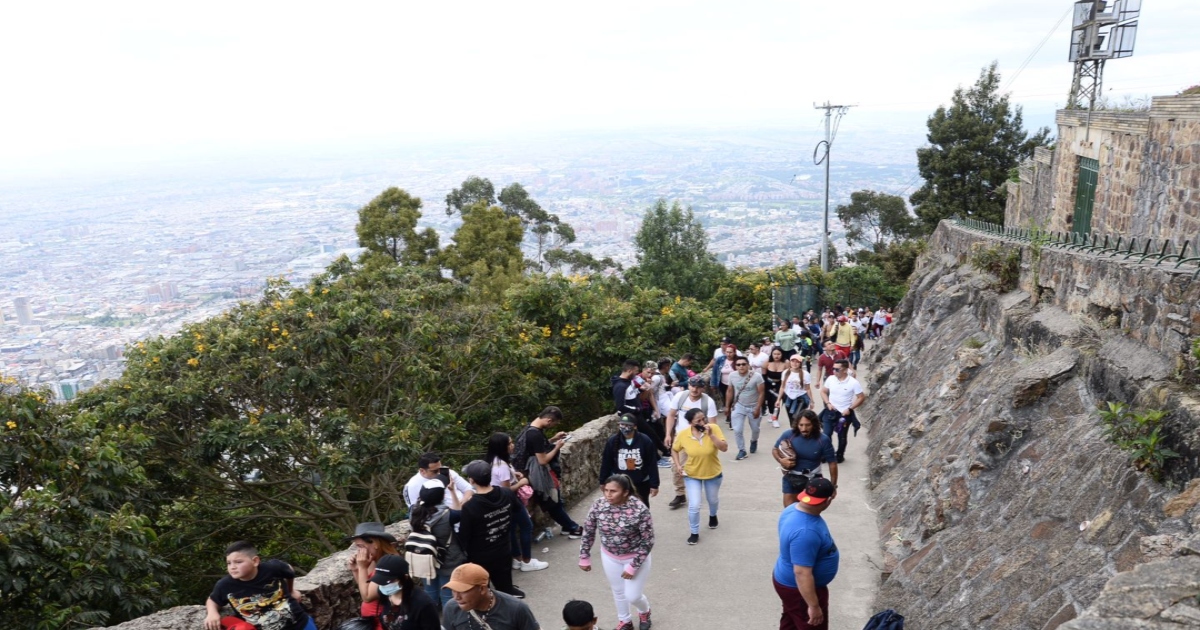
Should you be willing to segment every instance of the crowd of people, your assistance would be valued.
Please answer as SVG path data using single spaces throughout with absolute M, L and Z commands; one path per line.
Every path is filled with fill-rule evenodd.
M 701 506 L 707 504 L 709 529 L 717 529 L 724 454 L 731 446 L 718 420 L 722 410 L 736 448 L 735 463 L 757 454 L 763 416 L 777 428 L 782 414 L 789 424 L 770 450 L 782 473 L 783 512 L 779 520 L 780 554 L 771 580 L 783 604 L 780 629 L 826 628 L 828 589 L 837 569 L 838 551 L 820 515 L 834 498 L 850 431 L 862 427 L 855 411 L 866 399 L 855 373 L 865 340 L 879 337 L 893 321 L 889 309 L 836 309 L 817 315 L 811 311 L 778 323 L 777 331 L 740 349 L 725 337 L 700 372 L 695 355 L 652 361 L 627 360 L 611 382 L 617 429 L 604 445 L 598 482 L 603 494 L 590 505 L 581 525 L 572 520 L 563 502 L 560 450 L 573 436 L 556 428 L 563 420 L 562 410 L 548 406 L 516 435 L 496 432 L 487 440 L 485 455 L 454 472 L 434 452 L 422 455 L 415 475 L 403 487 L 412 534 L 402 544 L 378 522 L 361 523 L 347 540 L 355 550 L 348 562 L 360 599 L 360 617 L 341 626 L 342 630 L 537 630 L 538 624 L 513 579 L 513 572 L 541 571 L 550 564 L 532 556 L 533 524 L 529 509 L 535 505 L 580 544 L 578 566 L 587 573 L 597 558 L 611 588 L 620 630 L 649 630 L 652 623 L 647 587 L 656 532 L 649 505 L 660 489 L 660 470 L 671 469 L 673 497 L 667 505 L 671 510 L 687 506 L 688 545 L 699 544 Z M 317 630 L 292 587 L 295 571 L 279 560 L 262 560 L 251 543 L 241 541 L 226 549 L 227 575 L 218 582 L 207 601 L 206 630 Z M 571 601 L 562 610 L 568 628 L 594 628 L 597 618 L 589 602 Z M 819 401 L 811 388 L 814 361 L 817 369 Z M 221 617 L 225 604 L 233 608 L 233 616 Z

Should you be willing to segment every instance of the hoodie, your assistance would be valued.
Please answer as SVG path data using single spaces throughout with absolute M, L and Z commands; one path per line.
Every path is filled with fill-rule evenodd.
M 627 399 L 627 395 L 629 390 L 632 385 L 632 377 L 624 377 L 620 375 L 616 375 L 611 378 L 612 394 L 615 410 L 617 414 L 622 414 L 627 413 L 638 414 L 641 410 L 640 404 L 636 395 Z
M 512 526 L 512 513 L 517 500 L 514 492 L 502 487 L 494 486 L 488 493 L 476 493 L 462 506 L 458 537 L 461 546 L 467 557 L 468 561 L 479 564 L 485 564 L 489 561 L 510 557 L 509 530 Z
M 651 438 L 640 432 L 634 431 L 632 444 L 627 444 L 624 436 L 618 433 L 607 441 L 603 452 L 600 470 L 600 483 L 603 484 L 608 477 L 616 473 L 627 474 L 635 484 L 649 483 L 649 488 L 659 488 L 659 479 L 657 450 Z

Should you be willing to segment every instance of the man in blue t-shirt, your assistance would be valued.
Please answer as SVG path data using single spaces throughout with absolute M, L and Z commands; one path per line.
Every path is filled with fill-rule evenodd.
M 836 488 L 838 480 L 838 466 L 834 449 L 829 438 L 820 432 L 816 414 L 810 409 L 805 409 L 792 419 L 793 429 L 786 430 L 777 440 L 771 454 L 785 471 L 782 482 L 783 504 L 785 508 L 796 502 L 797 496 L 806 486 L 810 477 L 821 476 L 820 468 L 822 463 L 827 463 L 829 470 L 829 478 Z M 780 448 L 786 442 L 791 446 L 793 457 L 787 457 Z
M 836 577 L 839 561 L 839 553 L 821 513 L 829 506 L 836 493 L 835 485 L 823 477 L 814 477 L 800 494 L 797 503 L 784 509 L 777 523 L 781 550 L 773 572 L 773 584 L 783 606 L 779 630 L 828 630 L 828 584 Z

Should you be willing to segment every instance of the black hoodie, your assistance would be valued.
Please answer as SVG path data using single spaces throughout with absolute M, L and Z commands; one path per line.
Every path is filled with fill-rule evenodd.
M 512 513 L 517 500 L 515 493 L 503 487 L 493 486 L 490 492 L 474 494 L 471 499 L 463 504 L 458 536 L 460 544 L 467 556 L 468 561 L 479 564 L 485 564 L 489 561 L 509 557 L 511 550 L 509 544 L 509 530 L 512 525 Z
M 632 377 L 624 377 L 621 375 L 616 375 L 611 378 L 612 393 L 616 414 L 622 414 L 629 413 L 638 414 L 641 409 L 637 397 L 627 400 L 626 399 L 627 390 L 632 386 Z

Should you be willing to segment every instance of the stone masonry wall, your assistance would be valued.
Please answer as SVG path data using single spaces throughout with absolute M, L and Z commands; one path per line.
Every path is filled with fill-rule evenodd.
M 1149 112 L 1122 113 L 1061 110 L 1057 114 L 1058 134 L 1048 182 L 1041 179 L 1045 161 L 1037 156 L 1021 166 L 1021 182 L 1009 185 L 1010 198 L 1006 209 L 1006 225 L 1017 227 L 1039 226 L 1051 231 L 1072 231 L 1079 161 L 1083 157 L 1099 160 L 1099 171 L 1091 228 L 1092 232 L 1175 240 L 1177 248 L 1186 239 L 1196 240 L 1200 235 L 1200 96 L 1155 97 Z
M 870 356 L 870 406 L 889 410 L 870 427 L 870 481 L 885 553 L 883 583 L 874 608 L 895 608 L 918 628 L 1185 628 L 1200 581 L 1193 556 L 1200 541 L 1200 480 L 1185 481 L 1196 474 L 1195 459 L 1178 463 L 1169 488 L 1133 468 L 1126 454 L 1104 440 L 1095 409 L 1103 401 L 1122 400 L 1139 409 L 1154 407 L 1170 410 L 1172 438 L 1182 443 L 1200 433 L 1200 415 L 1189 391 L 1175 384 L 1171 354 L 1129 337 L 1123 329 L 1101 325 L 1088 311 L 1087 291 L 1076 288 L 1082 268 L 1122 267 L 1109 261 L 1087 260 L 1084 265 L 1042 253 L 1036 262 L 1026 250 L 1020 288 L 1001 294 L 994 289 L 995 279 L 974 270 L 966 261 L 976 243 L 998 243 L 944 222 L 935 234 L 899 309 L 898 324 Z M 1177 306 L 1151 294 L 1163 285 L 1126 284 L 1129 303 Z M 1059 298 L 1036 300 L 1031 288 L 1050 284 Z M 1127 614 L 1162 625 L 1127 625 L 1110 619 Z M 1143 339 L 1155 338 L 1156 313 L 1141 332 Z M 1165 589 L 1149 587 L 1154 575 L 1164 577 Z
M 317 627 L 328 630 L 335 629 L 342 621 L 357 616 L 360 602 L 357 587 L 353 582 L 348 563 L 353 554 L 349 548 L 322 559 L 305 575 L 296 579 L 295 588 L 303 594 L 303 604 L 314 618 Z M 616 415 L 609 415 L 592 421 L 573 431 L 573 439 L 560 450 L 560 458 L 563 468 L 563 488 L 565 501 L 570 505 L 586 497 L 597 488 L 601 455 L 605 441 L 616 432 Z M 204 605 L 175 607 L 110 627 L 114 630 L 196 630 L 203 627 L 205 612 Z M 406 521 L 387 526 L 387 530 L 401 541 L 407 538 L 410 530 Z M 536 510 L 533 515 L 536 521 L 545 525 L 548 520 Z

